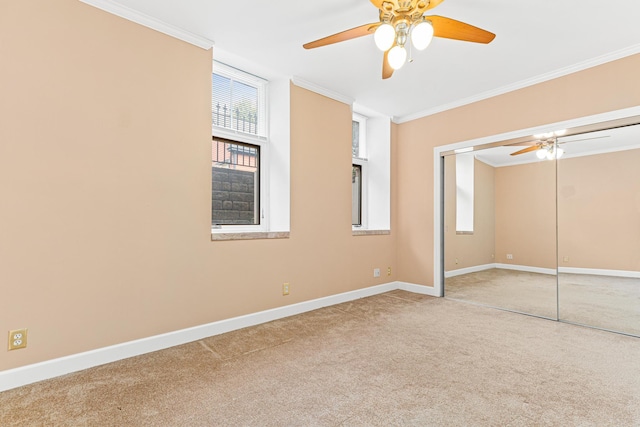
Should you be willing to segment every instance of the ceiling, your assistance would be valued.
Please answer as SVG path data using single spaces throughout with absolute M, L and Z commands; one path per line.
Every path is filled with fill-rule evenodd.
M 238 66 L 252 62 L 262 77 L 270 78 L 276 75 L 290 76 L 353 100 L 360 105 L 401 122 L 437 112 L 640 52 L 640 2 L 627 0 L 549 0 L 527 1 L 501 0 L 447 0 L 427 13 L 456 19 L 496 33 L 496 40 L 487 45 L 436 38 L 425 51 L 413 53 L 413 60 L 387 80 L 381 80 L 382 56 L 369 36 L 311 50 L 302 49 L 303 44 L 328 35 L 378 20 L 378 10 L 367 0 L 325 0 L 321 1 L 255 0 L 232 2 L 225 0 L 117 0 L 92 0 L 88 3 L 111 3 L 147 15 L 154 21 L 164 23 L 215 42 L 214 58 Z
M 640 124 L 608 129 L 557 138 L 558 146 L 564 150 L 562 159 L 636 149 L 640 149 Z M 521 164 L 548 161 L 537 159 L 535 151 L 514 156 L 510 154 L 527 147 L 520 145 L 512 146 L 497 146 L 472 152 L 478 160 L 495 167 L 511 166 Z

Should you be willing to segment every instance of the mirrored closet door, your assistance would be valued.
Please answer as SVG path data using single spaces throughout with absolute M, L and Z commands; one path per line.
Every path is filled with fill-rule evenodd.
M 553 319 L 557 319 L 556 240 L 556 185 L 555 160 L 539 161 L 532 151 L 511 156 L 526 147 L 520 146 L 501 146 L 444 157 L 444 210 L 445 296 L 509 310 Z M 460 224 L 460 216 L 470 216 L 466 228 Z
M 444 293 L 445 297 L 537 316 L 633 335 L 640 336 L 640 125 L 623 125 L 592 131 L 593 126 L 570 130 L 562 137 L 562 131 L 511 145 L 493 146 L 488 148 L 474 147 L 472 151 L 446 153 L 444 159 L 444 207 L 443 211 Z
M 640 335 L 640 124 L 557 139 L 558 145 L 566 154 L 558 160 L 558 290 L 559 316 L 561 320 L 634 335 Z

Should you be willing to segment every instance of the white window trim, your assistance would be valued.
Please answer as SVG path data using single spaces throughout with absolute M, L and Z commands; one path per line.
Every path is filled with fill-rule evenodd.
M 233 67 L 218 61 L 213 61 L 213 68 L 212 72 L 245 84 L 254 87 L 258 90 L 258 111 L 263 112 L 265 117 L 258 122 L 258 132 L 255 134 L 248 133 L 224 127 L 218 126 L 212 124 L 212 133 L 222 132 L 226 134 L 228 139 L 233 139 L 237 136 L 247 136 L 258 139 L 267 140 L 269 133 L 269 108 L 268 89 L 269 81 L 245 71 Z
M 269 212 L 265 205 L 269 199 L 269 145 L 265 138 L 252 138 L 244 133 L 237 134 L 230 132 L 220 132 L 217 127 L 213 137 L 223 138 L 239 142 L 259 146 L 260 150 L 259 162 L 260 180 L 260 187 L 259 191 L 260 197 L 260 209 L 259 213 L 260 219 L 260 224 L 256 225 L 234 225 L 230 224 L 214 226 L 212 225 L 211 230 L 212 234 L 225 233 L 265 232 L 269 230 Z
M 260 148 L 259 165 L 260 174 L 259 179 L 259 199 L 260 209 L 258 213 L 260 225 L 234 225 L 230 224 L 211 226 L 211 234 L 238 233 L 265 232 L 269 231 L 270 216 L 268 207 L 270 190 L 269 179 L 270 151 L 268 133 L 269 135 L 269 110 L 268 81 L 244 71 L 240 70 L 214 60 L 212 72 L 252 86 L 258 88 L 258 100 L 264 107 L 259 107 L 264 113 L 264 119 L 259 122 L 259 131 L 257 135 L 219 126 L 212 125 L 212 136 L 255 145 Z
M 360 164 L 362 168 L 362 177 L 363 183 L 362 188 L 363 196 L 362 207 L 363 211 L 362 218 L 362 223 L 360 227 L 352 226 L 353 235 L 367 235 L 366 231 L 390 231 L 391 190 L 390 175 L 391 159 L 390 155 L 391 149 L 391 119 L 360 106 L 354 107 L 353 117 L 355 121 L 365 120 L 365 125 L 361 127 L 361 135 L 364 126 L 365 144 L 365 150 L 361 155 L 364 159 L 352 159 L 353 164 Z
M 291 79 L 287 76 L 276 74 L 257 65 L 217 49 L 215 55 L 218 60 L 214 64 L 216 73 L 222 61 L 229 63 L 241 63 L 242 69 L 249 74 L 262 75 L 266 78 L 261 80 L 269 83 L 266 87 L 266 102 L 267 136 L 261 137 L 225 128 L 218 127 L 212 132 L 213 136 L 259 145 L 261 149 L 261 211 L 264 215 L 259 226 L 228 225 L 211 229 L 212 241 L 263 238 L 287 238 L 290 230 L 290 139 L 291 135 L 290 116 L 290 91 Z

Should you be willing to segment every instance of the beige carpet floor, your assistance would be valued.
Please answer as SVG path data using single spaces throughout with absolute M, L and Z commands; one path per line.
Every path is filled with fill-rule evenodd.
M 592 326 L 608 330 L 640 336 L 640 279 L 607 276 L 561 273 L 559 276 L 502 269 L 491 269 L 445 279 L 445 296 L 451 298 L 520 312 L 539 316 Z
M 640 425 L 640 339 L 444 299 L 433 298 L 401 291 L 393 292 L 338 305 L 122 361 L 0 393 L 0 426 L 15 426 L 636 426 Z

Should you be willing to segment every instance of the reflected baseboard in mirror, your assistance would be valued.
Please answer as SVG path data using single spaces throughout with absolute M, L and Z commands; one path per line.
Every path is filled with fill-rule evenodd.
M 458 300 L 466 301 L 516 312 L 557 320 L 556 288 L 557 280 L 555 275 L 507 269 L 493 268 L 486 270 L 459 275 L 445 279 L 445 297 Z
M 554 136 L 552 142 L 555 156 L 539 156 L 535 153 L 550 146 L 521 141 L 517 147 L 492 145 L 488 148 L 477 146 L 461 155 L 451 151 L 444 155 L 442 178 L 443 207 L 442 218 L 445 297 L 640 337 L 640 166 L 640 125 L 628 118 L 621 122 L 611 122 L 590 126 L 588 132 L 570 128 L 565 136 Z M 456 219 L 460 209 L 461 188 L 456 181 L 456 156 L 474 156 L 474 182 L 471 195 L 474 223 L 473 235 L 456 234 Z M 522 149 L 529 143 L 532 149 Z M 640 123 L 640 116 L 632 119 Z

